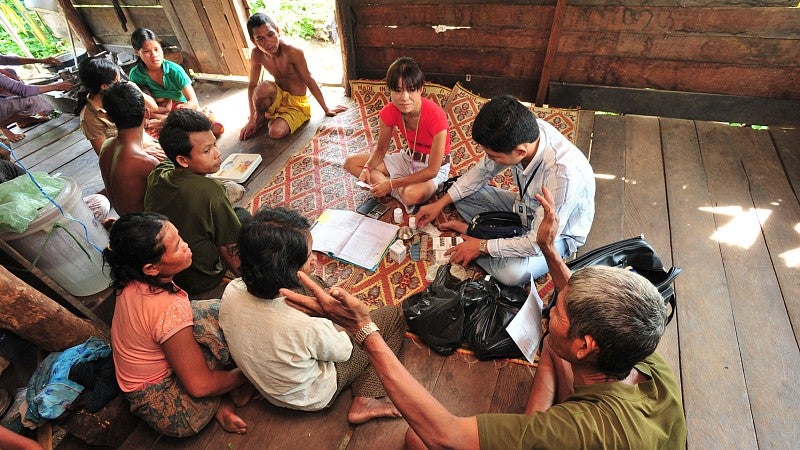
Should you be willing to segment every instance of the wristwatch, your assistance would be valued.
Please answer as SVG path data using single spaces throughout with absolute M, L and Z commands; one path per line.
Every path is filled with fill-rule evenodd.
M 488 255 L 489 254 L 488 247 L 488 241 L 486 240 L 480 240 L 479 245 L 479 250 L 480 252 Z
M 360 329 L 353 337 L 353 338 L 360 348 L 363 344 L 367 336 L 380 330 L 374 322 L 369 322 Z

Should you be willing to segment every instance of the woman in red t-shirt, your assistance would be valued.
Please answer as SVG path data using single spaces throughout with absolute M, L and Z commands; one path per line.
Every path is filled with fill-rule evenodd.
M 438 186 L 448 178 L 450 166 L 450 141 L 446 114 L 436 103 L 422 96 L 425 80 L 423 72 L 416 61 L 408 57 L 401 57 L 393 62 L 387 71 L 386 85 L 390 92 L 390 103 L 383 107 L 380 113 L 380 126 L 377 145 L 371 153 L 351 155 L 345 161 L 344 168 L 370 187 L 371 194 L 376 197 L 391 195 L 399 200 L 408 208 L 426 202 L 432 195 Z M 387 154 L 395 126 L 400 131 L 401 151 Z

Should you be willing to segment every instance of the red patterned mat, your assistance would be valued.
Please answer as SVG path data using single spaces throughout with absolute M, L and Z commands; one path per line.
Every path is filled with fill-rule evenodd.
M 342 165 L 347 155 L 369 152 L 377 139 L 379 111 L 388 101 L 388 92 L 383 82 L 369 81 L 352 81 L 351 86 L 352 104 L 347 111 L 327 120 L 325 125 L 319 127 L 314 137 L 269 181 L 258 192 L 247 208 L 253 211 L 263 205 L 288 207 L 297 210 L 313 221 L 327 208 L 353 210 L 370 195 L 355 185 L 356 179 L 345 172 Z M 375 273 L 320 255 L 317 272 L 328 284 L 343 286 L 372 307 L 388 304 L 398 304 L 409 295 L 422 291 L 427 284 L 425 278 L 428 262 L 406 260 L 399 265 L 386 256 Z M 429 83 L 425 88 L 425 96 L 443 107 L 450 122 L 452 152 L 451 175 L 461 174 L 474 165 L 483 155 L 471 138 L 471 123 L 480 108 L 488 99 L 477 96 L 458 84 L 452 89 Z M 574 143 L 578 117 L 577 110 L 570 110 L 530 107 L 536 115 L 552 124 Z M 504 171 L 492 182 L 507 189 L 516 190 L 509 171 Z M 391 207 L 381 220 L 391 221 L 391 209 L 402 205 L 388 197 L 381 200 Z M 390 153 L 400 148 L 399 133 L 395 133 L 390 148 Z M 541 294 L 548 294 L 552 289 L 551 285 L 536 283 Z

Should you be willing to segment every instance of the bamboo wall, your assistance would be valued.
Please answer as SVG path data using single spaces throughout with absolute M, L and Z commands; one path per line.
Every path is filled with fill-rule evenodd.
M 568 0 L 562 28 L 550 74 L 550 81 L 564 83 L 799 100 L 800 93 L 800 11 L 795 0 L 758 1 L 750 0 L 669 1 L 665 0 Z M 350 78 L 383 78 L 390 61 L 405 54 L 418 60 L 429 78 L 451 86 L 456 80 L 485 96 L 508 92 L 527 100 L 534 100 L 547 49 L 556 0 L 515 1 L 511 0 L 455 1 L 425 0 L 339 0 L 341 22 L 352 30 L 352 42 L 346 42 L 353 53 L 348 67 Z

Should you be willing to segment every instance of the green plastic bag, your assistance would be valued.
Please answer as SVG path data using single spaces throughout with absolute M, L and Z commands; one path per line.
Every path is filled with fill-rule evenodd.
M 39 209 L 51 203 L 34 184 L 28 176 L 20 176 L 9 181 L 0 184 L 0 230 L 21 233 L 27 229 L 30 223 L 38 217 Z M 43 172 L 34 172 L 33 177 L 42 188 L 51 198 L 55 198 L 64 187 L 64 181 Z

